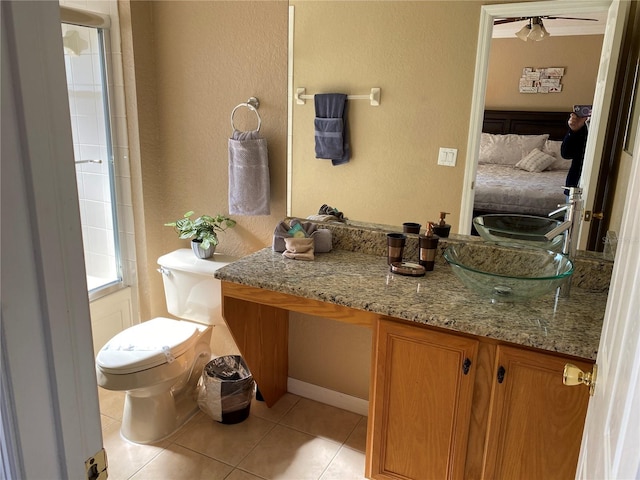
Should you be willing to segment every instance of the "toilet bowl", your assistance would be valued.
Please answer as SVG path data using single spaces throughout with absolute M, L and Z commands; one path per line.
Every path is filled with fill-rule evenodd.
M 98 385 L 106 389 L 126 392 L 121 431 L 122 436 L 129 441 L 146 444 L 156 442 L 172 434 L 198 410 L 196 398 L 196 386 L 204 367 L 211 357 L 210 345 L 213 325 L 222 325 L 220 282 L 213 277 L 214 271 L 236 259 L 232 257 L 216 254 L 210 259 L 198 259 L 189 249 L 180 249 L 157 259 L 162 274 L 168 312 L 181 319 L 158 317 L 131 327 L 119 333 L 103 346 L 96 357 L 96 369 Z

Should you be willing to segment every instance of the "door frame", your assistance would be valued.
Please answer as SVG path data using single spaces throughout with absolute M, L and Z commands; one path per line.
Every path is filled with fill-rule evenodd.
M 3 1 L 0 6 L 2 15 L 2 222 L 2 345 L 2 412 L 11 412 L 11 418 L 3 419 L 0 441 L 3 453 L 10 457 L 5 474 L 10 478 L 86 478 L 85 461 L 103 448 L 82 243 L 64 62 L 58 2 Z
M 601 163 L 594 195 L 593 213 L 603 213 L 602 219 L 593 214 L 587 240 L 586 249 L 592 251 L 602 251 L 604 247 L 603 237 L 607 235 L 612 214 L 621 157 L 625 148 L 625 143 L 627 136 L 628 120 L 632 113 L 634 86 L 637 81 L 637 68 L 640 51 L 640 9 L 636 1 L 631 3 L 629 14 L 629 27 L 625 32 L 621 45 L 619 70 L 615 79 L 615 84 L 612 96 L 614 104 L 612 108 L 605 139 L 604 155 Z

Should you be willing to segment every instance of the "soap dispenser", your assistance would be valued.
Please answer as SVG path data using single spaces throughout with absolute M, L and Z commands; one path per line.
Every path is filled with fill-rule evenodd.
M 440 237 L 444 238 L 448 238 L 451 229 L 451 225 L 446 223 L 445 218 L 449 212 L 440 212 L 440 217 L 438 225 L 434 225 L 433 229 L 434 233 Z
M 419 241 L 419 264 L 423 266 L 426 271 L 431 271 L 434 269 L 435 259 L 439 238 L 434 232 L 435 226 L 433 222 L 428 222 L 425 236 L 420 236 Z

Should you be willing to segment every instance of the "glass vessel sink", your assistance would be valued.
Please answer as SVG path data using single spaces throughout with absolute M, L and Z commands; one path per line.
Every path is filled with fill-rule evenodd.
M 487 214 L 473 218 L 473 224 L 477 231 L 483 239 L 491 242 L 520 245 L 543 248 L 548 250 L 561 251 L 564 235 L 559 235 L 548 241 L 544 235 L 562 223 L 562 221 L 545 217 L 517 214 Z
M 518 246 L 487 245 L 480 243 L 450 245 L 444 252 L 444 257 L 451 266 L 453 271 L 465 286 L 490 299 L 495 302 L 522 302 L 554 291 L 573 274 L 574 268 L 572 262 L 565 256 L 560 253 L 541 249 Z

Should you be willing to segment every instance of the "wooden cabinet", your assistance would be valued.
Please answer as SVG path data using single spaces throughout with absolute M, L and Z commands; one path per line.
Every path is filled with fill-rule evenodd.
M 458 479 L 470 480 L 483 479 L 574 479 L 588 401 L 588 389 L 582 386 L 567 387 L 562 384 L 562 373 L 566 362 L 573 363 L 585 371 L 592 371 L 592 363 L 541 351 L 507 345 L 489 338 L 469 336 L 324 302 L 229 282 L 222 282 L 223 311 L 228 326 L 268 405 L 272 405 L 287 391 L 288 311 L 294 311 L 321 316 L 374 329 L 373 360 L 367 439 L 366 476 L 373 479 L 431 480 Z
M 389 321 L 380 320 L 377 327 L 376 344 L 374 349 L 377 353 L 373 373 L 373 399 L 370 419 L 368 448 L 370 452 L 366 475 L 376 479 L 406 478 L 429 479 L 463 478 L 469 424 L 471 412 L 478 341 Z
M 496 360 L 496 378 L 493 385 L 485 452 L 484 478 L 499 479 L 574 479 L 588 402 L 588 389 L 583 387 L 566 387 L 562 381 L 562 373 L 567 360 L 561 357 L 504 346 L 498 346 Z M 591 363 L 570 361 L 583 370 L 592 371 Z
M 389 320 L 380 320 L 376 328 L 367 454 L 367 477 L 374 479 L 551 479 L 574 478 L 588 400 L 587 388 L 567 387 L 562 384 L 562 372 L 567 359 L 560 356 L 501 345 L 497 343 Z M 585 370 L 591 370 L 591 364 L 570 359 L 572 363 Z

